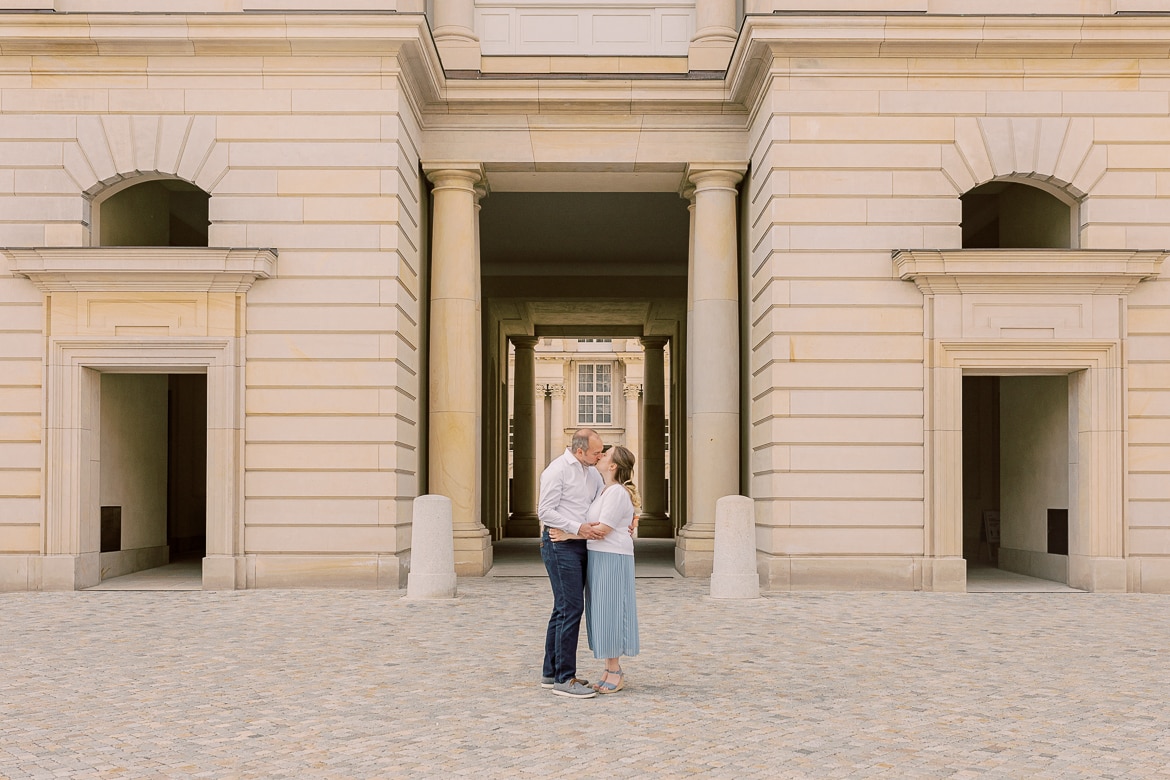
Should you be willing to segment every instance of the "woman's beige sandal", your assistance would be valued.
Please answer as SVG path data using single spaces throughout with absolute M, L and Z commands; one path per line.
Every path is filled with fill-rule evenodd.
M 624 672 L 620 669 L 616 671 L 605 670 L 602 682 L 594 686 L 595 690 L 600 694 L 611 694 L 621 690 L 624 686 Z M 612 675 L 618 676 L 618 682 L 615 684 L 605 679 Z

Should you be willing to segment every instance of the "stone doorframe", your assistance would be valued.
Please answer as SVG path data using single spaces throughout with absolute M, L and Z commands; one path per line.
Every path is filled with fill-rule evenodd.
M 204 589 L 229 589 L 246 587 L 243 535 L 243 374 L 247 292 L 257 280 L 271 277 L 276 258 L 276 250 L 239 248 L 82 247 L 3 250 L 15 274 L 26 278 L 45 294 L 47 348 L 45 371 L 45 526 L 39 588 L 49 590 L 77 590 L 99 583 L 99 469 L 100 379 L 101 372 L 144 373 L 206 373 L 208 394 L 207 549 L 203 564 Z
M 1070 440 L 1070 463 L 1076 463 L 1076 475 L 1070 474 L 1070 529 L 1069 586 L 1094 591 L 1125 591 L 1126 377 L 1123 346 L 1126 338 L 1126 297 L 1142 280 L 1156 277 L 1167 254 L 1163 251 L 1024 249 L 1016 250 L 903 250 L 892 253 L 897 276 L 915 283 L 924 295 L 924 430 L 925 464 L 924 587 L 930 590 L 965 591 L 966 565 L 962 555 L 962 375 L 1069 375 L 1070 419 L 1075 419 L 1075 441 Z
M 44 590 L 76 590 L 96 585 L 100 580 L 98 544 L 100 471 L 100 378 L 102 373 L 205 373 L 207 377 L 207 549 L 203 564 L 204 589 L 234 589 L 245 581 L 236 566 L 243 549 L 242 505 L 243 455 L 241 403 L 244 372 L 235 357 L 234 339 L 52 339 L 49 346 L 46 496 L 46 543 L 41 585 Z
M 962 380 L 964 376 L 1043 375 L 1068 375 L 1070 420 L 1069 570 L 1068 585 L 1088 591 L 1125 592 L 1126 586 L 1124 499 L 1125 455 L 1124 408 L 1125 390 L 1119 342 L 1038 343 L 1034 342 L 938 342 L 927 382 L 927 405 L 930 415 L 927 431 L 927 555 L 932 557 L 934 590 L 966 590 L 966 567 L 963 554 Z

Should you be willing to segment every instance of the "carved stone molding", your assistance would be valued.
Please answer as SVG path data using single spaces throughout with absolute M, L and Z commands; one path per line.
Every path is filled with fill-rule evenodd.
M 273 249 L 228 248 L 109 247 L 95 248 L 10 248 L 1 250 L 9 260 L 13 274 L 30 279 L 43 292 L 114 291 L 181 291 L 242 293 L 248 291 L 257 279 L 270 278 L 278 252 Z
M 926 294 L 1040 292 L 1107 294 L 1127 294 L 1141 281 L 1157 276 L 1168 253 L 1164 251 L 1041 249 L 965 249 L 961 250 L 898 250 L 893 253 L 893 261 L 900 278 L 913 281 Z
M 924 334 L 931 339 L 1123 339 L 1125 323 L 1118 303 L 1142 281 L 1157 276 L 1167 253 L 1162 251 L 1037 249 L 1033 250 L 910 250 L 894 252 L 893 263 L 901 279 L 915 282 L 924 295 Z

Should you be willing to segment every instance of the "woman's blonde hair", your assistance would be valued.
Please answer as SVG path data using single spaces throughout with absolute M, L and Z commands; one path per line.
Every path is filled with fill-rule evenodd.
M 627 491 L 635 508 L 640 508 L 641 504 L 640 495 L 636 486 L 632 480 L 633 469 L 635 464 L 635 457 L 630 450 L 620 445 L 614 445 L 612 449 L 612 461 L 616 466 L 615 478 Z

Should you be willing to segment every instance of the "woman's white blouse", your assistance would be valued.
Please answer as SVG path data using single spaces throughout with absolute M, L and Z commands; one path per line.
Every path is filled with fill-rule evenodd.
M 633 540 L 628 530 L 635 512 L 629 493 L 622 485 L 615 484 L 606 488 L 592 503 L 587 514 L 587 522 L 600 522 L 613 529 L 601 540 L 588 540 L 587 546 L 590 551 L 624 554 L 633 556 L 634 550 Z

